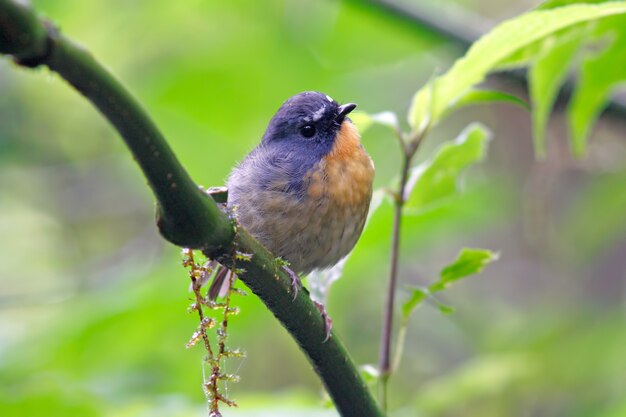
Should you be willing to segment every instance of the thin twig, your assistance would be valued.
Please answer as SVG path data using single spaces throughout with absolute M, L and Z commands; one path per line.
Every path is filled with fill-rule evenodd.
M 388 400 L 387 393 L 388 382 L 393 370 L 391 363 L 391 341 L 393 333 L 393 318 L 395 307 L 395 296 L 397 284 L 401 227 L 403 210 L 406 199 L 406 188 L 409 177 L 409 173 L 413 159 L 422 141 L 429 129 L 428 124 L 424 129 L 416 133 L 411 134 L 406 142 L 404 134 L 399 130 L 395 133 L 401 146 L 402 158 L 401 178 L 397 191 L 394 196 L 394 212 L 392 232 L 392 239 L 390 261 L 390 268 L 382 330 L 379 363 L 379 400 L 384 413 L 387 409 Z
M 199 330 L 205 345 L 205 348 L 211 357 L 213 356 L 212 350 L 210 344 L 204 323 L 205 323 L 205 319 L 202 307 L 203 302 L 203 298 L 200 292 L 200 287 L 197 283 L 197 278 L 195 275 L 195 261 L 192 249 L 187 251 L 187 260 L 185 260 L 185 264 L 191 267 L 190 272 L 190 276 L 192 283 L 192 289 L 194 293 L 196 301 L 194 308 L 198 313 L 200 324 Z
M 390 268 L 382 331 L 379 364 L 380 376 L 379 393 L 381 406 L 384 412 L 386 412 L 387 404 L 387 383 L 391 370 L 390 363 L 391 341 L 393 330 L 393 317 L 395 301 L 395 291 L 397 284 L 397 279 L 402 212 L 404 204 L 404 191 L 407 182 L 411 159 L 408 154 L 403 154 L 403 161 L 401 179 L 394 203 L 394 214 L 392 238 Z
M 243 357 L 244 355 L 238 351 L 227 350 L 226 345 L 229 315 L 238 313 L 238 309 L 230 307 L 230 297 L 232 293 L 233 275 L 230 271 L 226 270 L 230 278 L 228 280 L 229 288 L 223 304 L 207 300 L 201 293 L 203 275 L 211 275 L 214 271 L 214 266 L 210 266 L 214 262 L 209 262 L 202 266 L 195 262 L 193 250 L 184 248 L 183 266 L 190 268 L 189 273 L 192 283 L 192 288 L 195 295 L 195 302 L 191 307 L 191 311 L 197 310 L 200 321 L 199 330 L 196 331 L 186 346 L 191 347 L 202 337 L 207 354 L 204 360 L 211 368 L 210 375 L 205 380 L 203 387 L 209 406 L 210 415 L 219 415 L 219 403 L 222 402 L 232 407 L 237 406 L 235 402 L 225 397 L 219 390 L 218 384 L 221 380 L 224 384 L 228 381 L 239 381 L 237 376 L 223 373 L 221 368 L 223 360 L 229 357 Z M 212 349 L 206 328 L 212 328 L 216 323 L 215 319 L 208 317 L 204 314 L 204 307 L 215 310 L 224 310 L 220 328 L 217 332 L 217 343 L 218 347 L 216 355 Z

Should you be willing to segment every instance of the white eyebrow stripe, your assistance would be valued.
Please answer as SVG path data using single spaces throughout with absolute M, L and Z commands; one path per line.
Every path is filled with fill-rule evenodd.
M 326 106 L 321 106 L 317 111 L 312 114 L 312 118 L 315 122 L 316 121 L 320 120 L 324 113 L 326 109 Z
M 327 100 L 332 103 L 334 101 L 330 96 L 326 95 Z

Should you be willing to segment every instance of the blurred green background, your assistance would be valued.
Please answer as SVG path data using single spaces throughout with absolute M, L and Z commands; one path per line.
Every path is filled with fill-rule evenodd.
M 406 285 L 430 283 L 463 245 L 499 250 L 501 260 L 442 295 L 442 300 L 456 307 L 456 314 L 444 316 L 428 303 L 412 317 L 402 367 L 391 383 L 391 416 L 626 416 L 626 148 L 624 115 L 601 118 L 592 136 L 587 157 L 579 162 L 570 157 L 562 114 L 556 112 L 550 125 L 548 160 L 534 162 L 528 112 L 516 108 L 492 105 L 467 109 L 432 132 L 419 155 L 424 160 L 441 142 L 454 138 L 469 121 L 480 120 L 493 131 L 488 160 L 465 176 L 463 195 L 421 218 L 407 218 L 403 231 L 400 298 L 407 296 Z M 46 70 L 24 71 L 5 59 L 0 60 L 0 416 L 203 416 L 202 348 L 184 349 L 198 322 L 185 312 L 191 298 L 179 250 L 160 239 L 154 226 L 154 203 L 145 181 L 115 132 L 83 98 Z M 320 90 L 341 102 L 353 101 L 365 112 L 395 111 L 404 116 L 412 94 L 437 71 L 442 71 L 464 51 L 431 32 L 356 1 L 217 1 L 37 0 L 32 3 L 90 51 L 128 86 L 153 116 L 193 178 L 205 186 L 223 184 L 232 166 L 257 143 L 270 117 L 287 97 L 304 90 Z M 247 359 L 228 362 L 227 371 L 239 374 L 242 382 L 228 386 L 228 395 L 240 403 L 240 410 L 223 410 L 225 415 L 242 416 L 284 415 L 333 416 L 335 412 L 324 408 L 320 383 L 294 342 L 253 295 L 236 300 L 243 312 L 231 320 L 231 345 L 247 351 Z M 391 208 L 378 209 L 330 296 L 328 309 L 353 358 L 360 364 L 376 363 L 390 238 Z M 396 175 L 399 159 L 392 136 L 383 128 L 373 127 L 362 138 L 377 166 L 376 186 L 388 185 Z M 464 0 L 460 5 L 495 21 L 516 15 L 538 2 Z M 500 86 L 521 95 L 520 87 L 494 80 Z

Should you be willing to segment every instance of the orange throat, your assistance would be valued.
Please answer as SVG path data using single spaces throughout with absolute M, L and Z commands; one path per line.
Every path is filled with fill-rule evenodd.
M 357 129 L 353 123 L 347 120 L 342 123 L 342 124 L 331 150 L 326 157 L 327 160 L 344 161 L 352 160 L 356 155 L 363 152 L 360 141 L 360 137 Z
M 342 206 L 357 207 L 362 204 L 367 207 L 371 197 L 374 166 L 372 161 L 360 142 L 360 137 L 356 128 L 350 121 L 344 121 L 338 133 L 332 148 L 328 155 L 324 157 L 316 169 L 310 172 L 311 178 L 310 187 L 308 191 L 310 196 L 317 197 L 327 194 L 335 204 Z

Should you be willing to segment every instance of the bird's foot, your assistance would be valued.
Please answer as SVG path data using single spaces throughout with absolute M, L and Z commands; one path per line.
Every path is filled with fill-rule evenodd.
M 331 334 L 332 326 L 333 328 L 332 320 L 328 314 L 323 304 L 314 300 L 312 301 L 320 313 L 324 321 L 325 327 L 325 337 L 323 341 L 323 343 L 327 341 L 330 338 Z
M 283 265 L 283 269 L 288 273 L 291 279 L 291 287 L 294 294 L 293 299 L 295 300 L 298 294 L 299 290 L 302 286 L 302 283 L 300 279 L 296 273 L 290 269 L 287 265 Z

